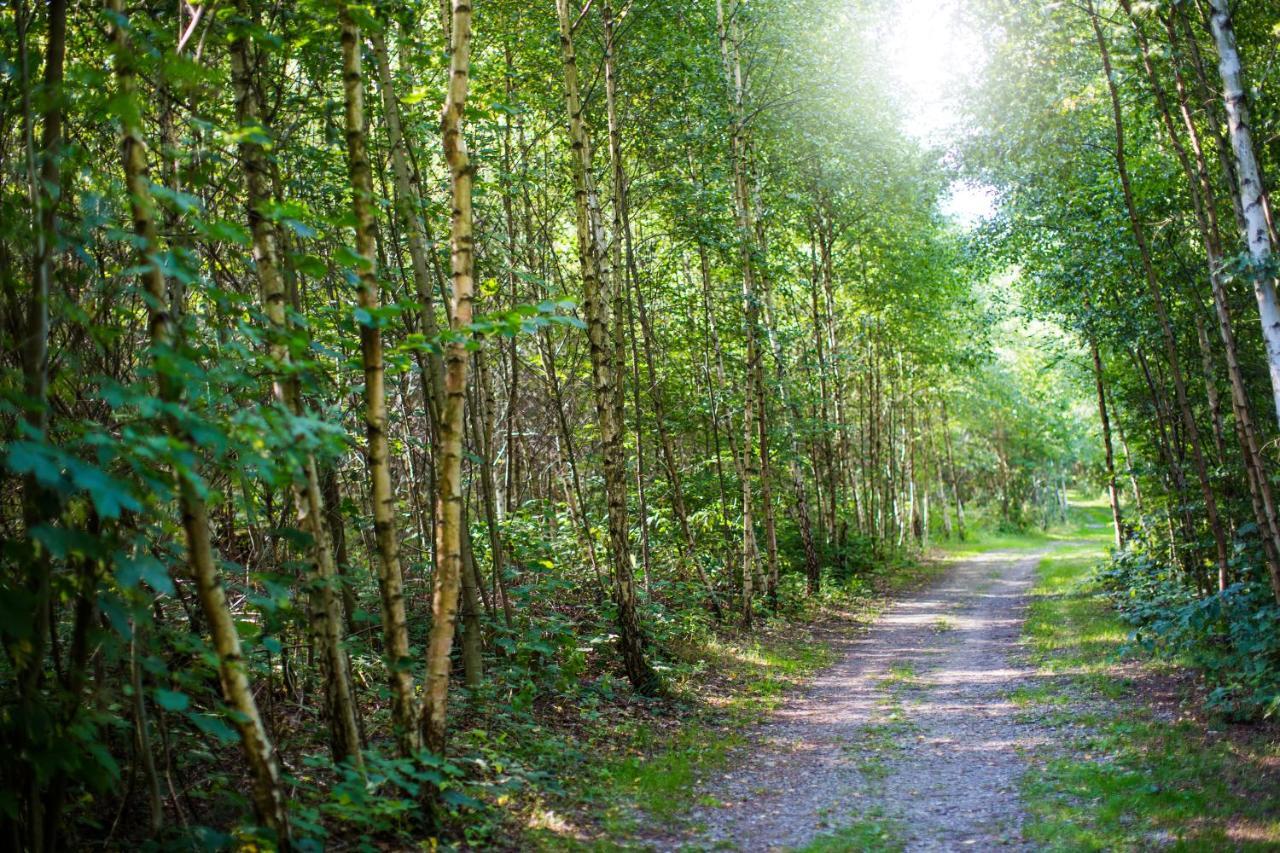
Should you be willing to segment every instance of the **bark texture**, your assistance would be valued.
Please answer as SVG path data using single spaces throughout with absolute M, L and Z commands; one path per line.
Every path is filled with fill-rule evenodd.
M 467 347 L 473 310 L 472 172 L 462 126 L 469 86 L 471 23 L 470 0 L 453 0 L 451 12 L 449 73 L 441 123 L 443 150 L 450 171 L 452 204 L 450 246 L 452 283 L 450 338 L 445 353 L 444 398 L 440 423 L 436 504 L 436 568 L 433 587 L 432 618 L 427 657 L 427 679 L 423 718 L 423 743 L 436 754 L 444 753 L 451 649 L 456 625 L 460 586 L 463 570 L 463 506 L 461 463 L 469 353 Z
M 175 472 L 181 521 L 186 541 L 189 565 L 216 655 L 223 698 L 235 712 L 231 720 L 239 734 L 253 780 L 252 799 L 258 821 L 274 833 L 282 849 L 290 845 L 290 828 L 275 750 L 259 712 L 247 671 L 235 622 L 230 611 L 212 548 L 208 512 L 194 465 Z M 146 150 L 137 103 L 137 70 L 135 53 L 126 26 L 111 25 L 118 92 L 126 107 L 121 111 L 123 168 L 134 230 L 138 238 L 138 273 L 147 295 L 149 340 L 157 357 L 158 390 L 161 400 L 175 405 L 181 398 L 181 386 L 165 371 L 162 354 L 176 347 L 176 319 L 170 312 L 169 288 L 157 255 L 160 246 Z M 109 0 L 109 7 L 117 21 L 127 21 L 122 0 Z M 170 435 L 184 444 L 189 441 L 172 418 L 165 424 Z
M 356 252 L 359 256 L 357 300 L 363 370 L 365 379 L 364 414 L 367 441 L 366 456 L 375 533 L 386 662 L 392 697 L 392 718 L 399 750 L 403 756 L 413 753 L 419 744 L 410 653 L 396 517 L 396 505 L 389 464 L 383 345 L 376 317 L 381 298 L 377 270 L 377 244 L 373 188 L 365 128 L 364 93 L 360 31 L 346 3 L 339 5 L 346 146 L 356 232 Z
M 1209 0 L 1209 23 L 1219 58 L 1219 69 L 1231 143 L 1234 153 L 1240 210 L 1243 218 L 1244 237 L 1252 263 L 1252 276 L 1261 324 L 1277 417 L 1280 422 L 1280 302 L 1277 297 L 1270 232 L 1263 179 L 1252 136 L 1242 62 L 1237 46 L 1228 0 Z

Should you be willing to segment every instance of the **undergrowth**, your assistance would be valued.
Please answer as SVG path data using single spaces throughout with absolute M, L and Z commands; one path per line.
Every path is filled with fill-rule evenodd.
M 1238 539 L 1231 565 L 1231 582 L 1223 589 L 1206 595 L 1154 550 L 1135 544 L 1119 552 L 1100 574 L 1101 585 L 1128 625 L 1132 626 L 1134 646 L 1153 656 L 1190 665 L 1203 674 L 1209 686 L 1208 705 L 1214 710 L 1235 719 L 1274 718 L 1280 710 L 1280 611 L 1267 578 L 1261 553 Z
M 1177 677 L 1177 671 L 1161 663 L 1118 665 L 1129 635 L 1125 624 L 1101 594 L 1091 575 L 1103 552 L 1091 547 L 1045 558 L 1024 632 L 1042 680 L 1013 697 L 1059 734 L 1024 778 L 1022 788 L 1031 818 L 1023 829 L 1028 839 L 1045 850 L 1141 850 L 1166 847 L 1188 850 L 1274 850 L 1280 843 L 1280 802 L 1272 770 L 1280 752 L 1264 730 L 1237 727 L 1192 713 L 1176 700 L 1161 706 L 1151 701 L 1161 684 Z
M 522 747 L 546 769 L 557 766 L 558 783 L 530 785 L 516 798 L 498 835 L 533 849 L 615 849 L 607 839 L 629 836 L 645 826 L 679 827 L 692 806 L 720 804 L 695 800 L 695 790 L 726 764 L 735 749 L 746 744 L 742 732 L 777 708 L 789 691 L 832 662 L 830 646 L 819 633 L 871 620 L 894 593 L 927 580 L 940 570 L 938 563 L 902 561 L 845 579 L 839 586 L 828 584 L 821 607 L 798 610 L 773 618 L 755 632 L 711 628 L 671 646 L 666 673 L 670 693 L 661 701 L 643 701 L 619 694 L 590 710 L 568 694 L 560 708 L 564 715 L 528 731 Z

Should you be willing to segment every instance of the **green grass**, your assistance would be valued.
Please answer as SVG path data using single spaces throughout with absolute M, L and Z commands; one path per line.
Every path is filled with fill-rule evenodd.
M 1029 840 L 1047 850 L 1142 850 L 1156 847 L 1186 850 L 1280 850 L 1280 794 L 1263 770 L 1280 760 L 1280 748 L 1259 735 L 1238 732 L 1231 738 L 1208 736 L 1205 727 L 1223 729 L 1225 724 L 1188 719 L 1166 723 L 1140 701 L 1141 679 L 1161 675 L 1154 665 L 1146 664 L 1130 679 L 1118 677 L 1115 665 L 1128 635 L 1124 625 L 1090 585 L 1088 576 L 1104 553 L 1096 546 L 1056 554 L 1043 560 L 1024 633 L 1043 682 L 1018 692 L 1014 699 L 1062 733 L 1060 740 L 1035 760 L 1021 783 L 1030 818 L 1024 830 Z
M 1009 550 L 1030 550 L 1058 543 L 1096 543 L 1104 545 L 1111 541 L 1112 534 L 1110 508 L 1104 499 L 1073 493 L 1070 497 L 1070 505 L 1066 523 L 1052 526 L 1047 530 L 1036 528 L 1024 531 L 1011 532 L 980 528 L 968 530 L 965 541 L 943 541 L 935 544 L 935 551 L 942 557 L 965 557 L 988 551 Z
M 869 810 L 857 821 L 832 832 L 818 836 L 802 849 L 800 853 L 848 853 L 852 851 L 867 851 L 871 853 L 894 853 L 903 849 L 903 844 L 897 840 L 902 832 L 897 822 L 886 818 L 877 811 Z
M 888 683 L 904 683 L 909 682 L 915 679 L 917 675 L 913 662 L 907 662 L 892 664 L 889 669 L 888 674 L 883 680 Z

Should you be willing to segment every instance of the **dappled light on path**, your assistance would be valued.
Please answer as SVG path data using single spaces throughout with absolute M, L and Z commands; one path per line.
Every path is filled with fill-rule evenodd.
M 959 561 L 941 581 L 890 608 L 866 631 L 841 643 L 841 661 L 817 677 L 805 693 L 792 699 L 755 733 L 749 750 L 734 767 L 703 783 L 699 807 L 689 819 L 687 832 L 646 839 L 657 849 L 730 843 L 744 850 L 778 850 L 802 847 L 818 836 L 870 820 L 891 825 L 908 850 L 1023 849 L 1017 782 L 1029 754 L 1046 736 L 1010 698 L 1014 691 L 1030 686 L 1037 674 L 1017 653 L 1027 597 L 1041 553 L 995 552 Z

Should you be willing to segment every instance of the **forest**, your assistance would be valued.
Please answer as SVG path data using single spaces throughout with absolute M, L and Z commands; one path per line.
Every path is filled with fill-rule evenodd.
M 1280 844 L 1280 303 L 1270 191 L 1280 173 L 1280 5 L 1264 0 L 842 0 L 365 0 L 0 0 L 0 848 L 18 850 L 739 849 L 1273 849 Z M 975 779 L 903 742 L 946 745 L 972 737 L 997 755 Z M 769 744 L 789 708 L 806 718 L 781 736 L 835 755 L 841 770 Z M 919 811 L 961 796 L 969 818 Z M 894 602 L 938 608 L 906 623 Z

